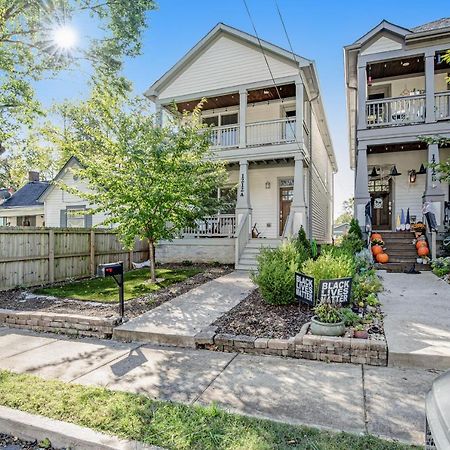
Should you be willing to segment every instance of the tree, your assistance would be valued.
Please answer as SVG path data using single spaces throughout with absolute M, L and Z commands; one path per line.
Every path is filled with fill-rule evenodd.
M 350 223 L 353 217 L 354 207 L 354 198 L 351 198 L 343 202 L 343 206 L 342 207 L 343 213 L 340 214 L 335 220 L 335 224 L 338 225 L 346 223 Z
M 162 239 L 173 239 L 185 227 L 217 210 L 217 205 L 208 200 L 212 191 L 224 184 L 226 173 L 223 164 L 210 158 L 210 139 L 208 134 L 200 129 L 199 109 L 195 110 L 192 115 L 177 119 L 171 126 L 158 127 L 154 125 L 155 119 L 148 112 L 144 101 L 137 99 L 125 103 L 98 86 L 90 101 L 66 110 L 69 123 L 63 142 L 65 149 L 77 158 L 83 167 L 75 172 L 92 190 L 87 192 L 62 186 L 67 190 L 85 199 L 92 205 L 91 214 L 102 212 L 108 215 L 104 225 L 114 224 L 123 243 L 131 249 L 137 237 L 149 240 L 151 279 L 155 282 L 155 244 Z
M 13 144 L 22 133 L 24 127 L 29 127 L 43 111 L 34 94 L 34 83 L 41 79 L 51 77 L 62 70 L 68 69 L 81 62 L 87 63 L 98 72 L 106 73 L 119 72 L 123 56 L 137 56 L 141 49 L 141 35 L 146 25 L 146 12 L 155 8 L 154 0 L 0 0 L 0 154 Z M 74 34 L 69 25 L 76 19 L 92 25 L 96 32 L 89 38 L 83 37 L 83 42 L 77 47 L 70 48 L 67 41 Z

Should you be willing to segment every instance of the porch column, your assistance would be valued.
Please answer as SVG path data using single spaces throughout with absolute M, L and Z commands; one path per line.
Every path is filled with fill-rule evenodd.
M 297 79 L 295 83 L 296 89 L 296 119 L 295 132 L 296 142 L 303 144 L 303 121 L 304 119 L 303 115 L 304 107 L 304 87 L 303 83 L 301 79 Z
M 250 199 L 248 177 L 248 160 L 241 160 L 239 163 L 240 172 L 239 170 L 239 178 L 237 195 L 236 212 L 236 218 L 237 226 L 241 221 L 243 216 L 251 211 Z
M 365 231 L 366 227 L 365 208 L 367 204 L 370 200 L 370 196 L 368 188 L 368 174 L 367 151 L 367 145 L 363 145 L 359 144 L 357 151 L 357 160 L 355 182 L 355 217 L 358 221 L 361 228 Z
M 445 197 L 441 184 L 439 180 L 439 175 L 434 168 L 427 168 L 425 191 L 423 195 L 423 202 L 429 202 L 433 205 L 433 209 L 436 215 L 436 219 L 439 226 L 442 226 L 442 220 L 443 208 Z M 440 160 L 439 157 L 439 148 L 438 144 L 428 144 L 428 164 L 434 163 L 438 164 Z
M 247 101 L 247 94 L 248 96 L 247 90 L 244 89 L 239 91 L 239 101 L 240 99 L 239 108 L 239 148 L 246 148 L 246 123 Z
M 158 127 L 162 127 L 163 123 L 163 118 L 162 107 L 160 103 L 159 102 L 155 102 L 155 125 Z
M 425 54 L 425 76 L 426 98 L 426 109 L 425 122 L 428 123 L 436 122 L 435 105 L 435 84 L 434 73 L 435 51 L 427 51 Z
M 297 234 L 302 225 L 308 235 L 307 224 L 307 208 L 305 196 L 305 184 L 304 161 L 304 156 L 299 153 L 294 156 L 295 165 L 294 170 L 294 180 L 293 197 L 290 212 L 293 216 L 292 221 L 292 233 L 293 235 Z
M 358 66 L 357 74 L 357 82 L 358 86 L 357 93 L 357 128 L 360 130 L 367 128 L 366 109 L 367 91 L 367 75 L 366 64 Z

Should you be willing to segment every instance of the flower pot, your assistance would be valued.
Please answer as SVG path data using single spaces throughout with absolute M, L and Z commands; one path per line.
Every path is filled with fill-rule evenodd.
M 367 339 L 368 337 L 368 332 L 365 330 L 354 330 L 353 337 L 356 338 L 363 339 Z
M 311 320 L 310 330 L 313 335 L 332 336 L 342 336 L 345 332 L 345 325 L 343 321 L 336 323 L 323 323 L 316 319 L 315 315 Z

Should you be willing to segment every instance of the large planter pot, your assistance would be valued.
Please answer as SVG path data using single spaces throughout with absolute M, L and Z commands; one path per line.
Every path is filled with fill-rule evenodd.
M 315 315 L 311 320 L 310 330 L 313 335 L 332 336 L 342 336 L 345 332 L 345 325 L 343 321 L 336 323 L 324 323 L 317 320 Z

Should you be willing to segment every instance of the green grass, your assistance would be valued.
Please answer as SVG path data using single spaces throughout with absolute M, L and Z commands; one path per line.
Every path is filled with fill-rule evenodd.
M 386 441 L 370 436 L 360 436 L 344 433 L 331 433 L 308 427 L 295 426 L 230 414 L 214 406 L 207 407 L 189 406 L 174 403 L 155 401 L 142 395 L 111 391 L 104 388 L 88 387 L 56 381 L 48 381 L 34 376 L 14 374 L 7 371 L 0 371 L 0 405 L 77 424 L 128 439 L 136 440 L 170 449 L 183 450 L 189 449 L 198 450 L 291 450 L 295 449 L 310 450 L 410 450 L 416 447 Z
M 61 298 L 70 298 L 88 301 L 95 301 L 105 303 L 111 303 L 118 302 L 118 288 L 116 283 L 112 277 L 105 278 L 97 278 L 78 281 L 57 286 L 53 286 L 37 289 L 33 292 L 37 294 L 53 296 Z M 157 278 L 161 278 L 161 282 L 153 283 L 149 282 L 149 269 L 142 269 L 130 271 L 125 274 L 125 285 L 124 290 L 125 300 L 129 300 L 143 295 L 157 291 L 170 285 L 184 280 L 202 271 L 197 268 L 175 269 L 169 269 L 161 268 L 156 271 Z

